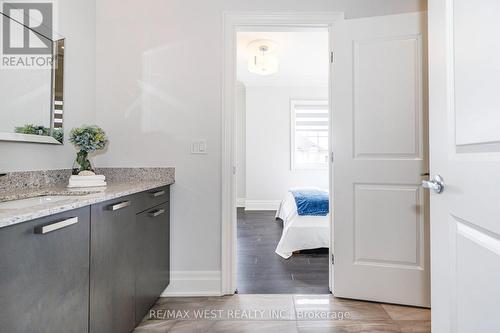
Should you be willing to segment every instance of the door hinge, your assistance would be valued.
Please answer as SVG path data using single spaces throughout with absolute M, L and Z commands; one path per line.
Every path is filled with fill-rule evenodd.
M 330 159 L 333 164 L 334 161 L 334 154 L 332 151 L 330 154 Z
M 235 166 L 233 166 L 233 175 L 236 175 L 237 173 L 237 167 Z
M 333 266 L 335 263 L 335 258 L 333 254 L 331 256 L 331 262 Z
M 330 61 L 333 65 L 334 61 L 334 53 L 332 50 L 330 53 Z

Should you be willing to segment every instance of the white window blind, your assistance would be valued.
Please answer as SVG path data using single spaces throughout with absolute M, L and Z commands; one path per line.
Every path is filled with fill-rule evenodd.
M 292 150 L 291 154 L 292 158 L 292 169 L 321 169 L 328 168 L 329 114 L 328 102 L 325 100 L 292 100 L 291 104 L 292 122 Z

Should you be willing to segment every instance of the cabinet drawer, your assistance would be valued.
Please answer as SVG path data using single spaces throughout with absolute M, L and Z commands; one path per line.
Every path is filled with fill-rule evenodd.
M 139 193 L 135 196 L 135 203 L 136 213 L 140 213 L 152 208 L 158 205 L 169 202 L 170 194 L 170 185 L 162 187 L 143 192 Z
M 41 333 L 79 333 L 88 331 L 89 281 L 89 257 L 90 207 L 78 209 L 0 229 L 0 331 L 12 333 L 36 332 Z

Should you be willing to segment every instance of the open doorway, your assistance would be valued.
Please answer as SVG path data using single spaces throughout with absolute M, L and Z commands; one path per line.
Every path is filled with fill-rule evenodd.
M 329 294 L 330 241 L 329 144 L 330 140 L 329 109 L 329 31 L 325 28 L 269 28 L 261 27 L 256 31 L 249 28 L 237 33 L 236 139 L 237 249 L 237 288 L 239 293 L 270 294 L 290 293 L 301 294 Z
M 222 147 L 222 228 L 221 277 L 223 294 L 232 294 L 238 289 L 237 212 L 237 148 L 236 94 L 237 80 L 237 32 L 283 32 L 322 28 L 329 30 L 329 98 L 328 103 L 330 122 L 329 196 L 335 200 L 334 209 L 330 198 L 330 212 L 329 289 L 337 297 L 426 307 L 430 304 L 428 196 L 420 187 L 428 172 L 427 145 L 427 108 L 426 13 L 413 13 L 344 20 L 340 13 L 318 13 L 309 15 L 284 13 L 227 13 L 224 18 L 224 91 Z M 261 129 L 271 132 L 265 125 L 272 120 L 269 113 L 261 118 Z M 274 204 L 262 200 L 256 204 Z

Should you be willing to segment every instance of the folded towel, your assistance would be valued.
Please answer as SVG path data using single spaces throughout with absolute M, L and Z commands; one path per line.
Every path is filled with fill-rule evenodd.
M 324 216 L 328 215 L 329 211 L 329 192 L 317 189 L 294 189 L 292 193 L 295 199 L 299 216 Z
M 69 181 L 68 188 L 77 188 L 96 187 L 100 187 L 108 185 L 105 181 L 105 176 L 101 175 L 87 176 L 82 176 L 74 175 L 70 177 Z
M 72 175 L 70 178 L 70 181 L 79 181 L 83 182 L 92 181 L 103 181 L 105 180 L 105 176 L 103 175 L 85 176 Z
M 90 182 L 86 183 L 80 182 L 74 183 L 70 182 L 67 186 L 69 188 L 79 188 L 94 187 L 98 187 L 107 186 L 107 183 L 105 182 Z

